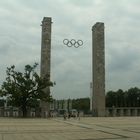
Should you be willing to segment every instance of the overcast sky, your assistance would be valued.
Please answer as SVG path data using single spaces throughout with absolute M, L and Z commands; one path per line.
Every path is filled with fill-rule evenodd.
M 0 3 L 0 85 L 4 81 L 6 68 L 14 64 L 18 70 L 22 71 L 25 65 L 28 64 L 32 65 L 35 61 L 40 64 L 41 46 L 41 22 L 44 17 L 52 17 L 53 22 L 52 27 L 52 42 L 51 75 L 52 81 L 56 81 L 56 85 L 52 91 L 54 98 L 61 99 L 85 97 L 90 97 L 90 83 L 92 74 L 91 71 L 91 52 L 92 48 L 91 43 L 91 27 L 97 22 L 105 22 L 105 50 L 106 72 L 106 91 L 111 90 L 116 90 L 120 88 L 124 90 L 135 86 L 140 87 L 140 0 L 1 0 Z M 65 47 L 62 40 L 66 38 L 71 39 L 80 39 L 84 42 L 83 46 L 77 49 Z

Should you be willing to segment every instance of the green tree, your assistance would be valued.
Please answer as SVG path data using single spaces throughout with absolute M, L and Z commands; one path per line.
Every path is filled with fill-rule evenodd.
M 138 104 L 140 97 L 139 99 L 140 95 L 140 89 L 139 89 L 136 87 L 132 88 L 131 88 L 127 91 L 128 97 L 128 104 L 129 102 L 128 106 L 130 107 L 134 107 L 138 106 Z
M 117 102 L 116 97 L 116 93 L 113 91 L 108 91 L 106 95 L 106 107 L 110 107 L 117 106 L 117 103 L 116 100 Z
M 123 89 L 118 89 L 120 90 L 113 92 L 115 91 L 111 91 L 107 92 L 106 97 L 106 106 L 109 107 L 113 107 L 111 106 L 118 107 L 139 107 L 140 105 L 140 89 L 136 87 L 132 88 L 131 88 L 126 91 L 121 90 Z
M 38 104 L 38 100 L 42 100 L 48 102 L 50 102 L 52 98 L 50 94 L 51 93 L 45 93 L 44 89 L 50 86 L 53 86 L 53 84 L 54 83 L 50 82 L 50 76 L 48 75 L 44 76 L 43 78 L 39 76 L 35 70 L 38 64 L 36 62 L 33 66 L 27 65 L 26 65 L 23 74 L 22 72 L 18 72 L 15 70 L 15 66 L 11 66 L 10 68 L 7 68 L 6 72 L 7 76 L 5 82 L 4 81 L 1 87 L 0 93 L 0 95 L 8 97 L 9 101 L 10 102 L 12 106 L 20 107 L 23 113 L 23 117 L 26 117 L 27 115 L 27 108 Z
M 88 98 L 80 98 L 78 99 L 73 99 L 72 102 L 72 108 L 75 109 L 84 111 L 84 113 L 88 113 L 90 108 L 90 99 Z
M 0 99 L 0 107 L 4 107 L 5 100 L 4 99 Z
M 122 89 L 118 89 L 120 90 L 116 91 L 117 101 L 117 107 L 123 107 L 124 105 L 124 93 Z

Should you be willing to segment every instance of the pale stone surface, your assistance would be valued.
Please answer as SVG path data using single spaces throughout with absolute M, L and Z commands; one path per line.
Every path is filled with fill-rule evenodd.
M 51 67 L 51 29 L 52 21 L 51 17 L 44 17 L 42 23 L 42 31 L 41 40 L 42 38 L 41 43 L 41 77 L 43 77 L 47 75 L 50 75 Z M 42 100 L 41 105 L 41 116 L 43 117 L 47 117 L 47 115 L 49 111 L 49 103 L 43 102 Z M 50 89 L 49 87 L 44 89 L 46 94 L 50 94 Z
M 51 75 L 50 74 L 51 62 L 51 31 L 52 19 L 49 17 L 44 17 L 42 23 L 42 33 L 41 40 L 42 38 L 41 43 L 41 75 L 42 77 L 46 75 L 47 74 Z
M 140 117 L 104 117 L 94 118 L 91 117 L 87 118 L 81 118 L 80 120 L 71 118 L 72 119 L 64 121 L 62 118 L 46 119 L 16 119 L 0 118 L 0 140 L 105 140 L 103 139 L 108 140 L 108 139 L 113 140 L 139 140 L 140 138 Z
M 92 59 L 93 57 L 92 63 L 93 69 L 92 67 L 93 73 L 92 81 L 93 85 L 92 87 L 93 91 L 93 105 L 92 103 L 93 115 L 96 116 L 105 116 L 105 61 L 104 42 L 104 23 L 98 22 L 92 27 L 92 48 L 93 54 Z

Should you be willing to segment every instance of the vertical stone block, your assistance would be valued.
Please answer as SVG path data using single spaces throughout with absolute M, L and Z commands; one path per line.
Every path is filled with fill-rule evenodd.
M 127 116 L 131 116 L 131 109 L 129 107 L 127 110 Z
M 125 109 L 121 108 L 119 114 L 119 116 L 124 116 L 124 110 Z
M 102 117 L 100 116 L 105 116 L 105 63 L 104 42 L 104 23 L 98 22 L 92 27 L 92 54 L 93 52 L 92 61 L 92 70 L 93 70 L 92 74 L 93 78 L 92 76 L 93 83 L 92 87 L 93 91 L 93 106 L 92 108 L 93 116 L 97 116 Z
M 42 33 L 41 48 L 41 76 L 45 76 L 46 74 L 50 74 L 51 62 L 51 29 L 52 19 L 49 17 L 44 17 L 43 21 L 42 22 Z
M 47 75 L 50 75 L 51 67 L 51 27 L 52 21 L 51 17 L 44 17 L 42 23 L 42 29 L 41 44 L 41 77 L 43 77 Z M 45 113 L 45 117 L 47 113 L 48 114 L 47 112 L 49 112 L 50 107 L 49 103 L 42 101 L 41 102 L 40 106 L 41 108 L 41 115 L 43 118 Z M 46 94 L 50 94 L 50 88 L 48 87 L 44 89 L 45 93 Z
M 115 117 L 116 117 L 117 113 L 117 111 L 114 107 L 112 111 L 112 116 Z

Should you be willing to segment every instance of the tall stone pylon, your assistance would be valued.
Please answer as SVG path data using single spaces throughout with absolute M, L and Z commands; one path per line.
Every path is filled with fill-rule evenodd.
M 51 17 L 44 17 L 42 23 L 42 28 L 41 43 L 41 72 L 40 70 L 41 74 L 41 77 L 43 77 L 47 75 L 50 75 L 51 67 L 51 29 L 52 21 Z M 43 101 L 42 100 L 40 104 L 41 110 L 41 116 L 43 117 L 47 117 L 49 113 L 50 108 L 50 104 L 47 102 Z M 45 90 L 45 94 L 50 94 L 50 87 L 48 87 L 43 90 Z
M 93 106 L 92 108 L 93 116 L 101 117 L 105 116 L 105 52 L 104 29 L 104 23 L 98 22 L 92 27 L 92 77 L 93 97 Z

